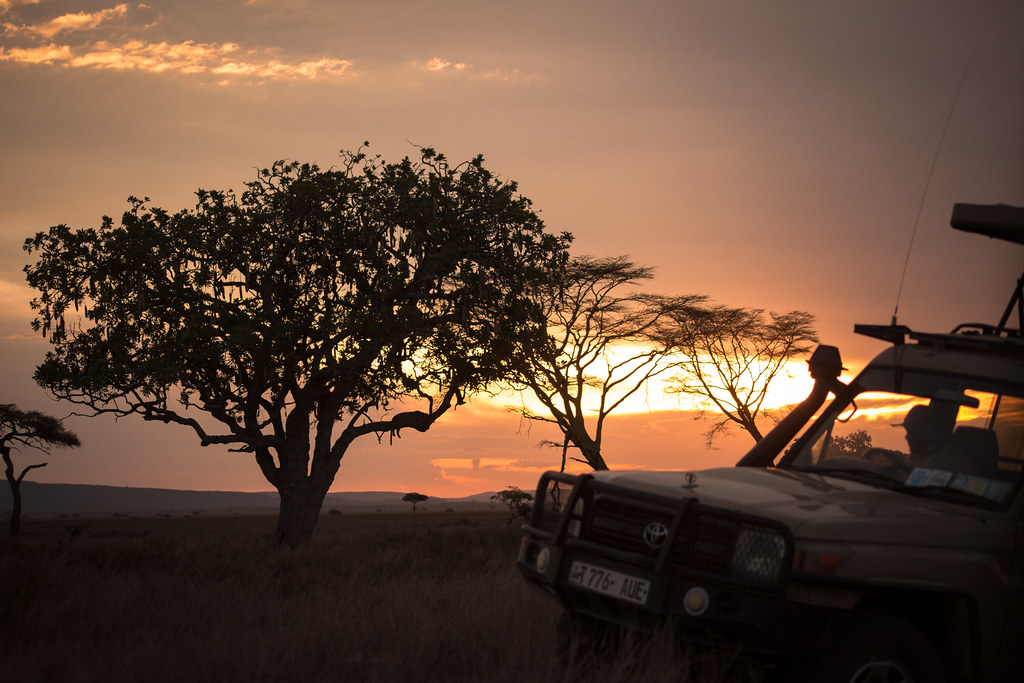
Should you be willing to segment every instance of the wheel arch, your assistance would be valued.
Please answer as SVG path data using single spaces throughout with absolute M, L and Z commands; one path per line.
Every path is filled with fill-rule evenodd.
M 976 601 L 968 595 L 948 592 L 920 590 L 911 591 L 895 588 L 880 588 L 865 593 L 855 607 L 850 619 L 855 619 L 868 614 L 887 614 L 906 620 L 918 628 L 928 639 L 939 655 L 949 680 L 953 681 L 970 679 L 979 667 L 979 634 Z

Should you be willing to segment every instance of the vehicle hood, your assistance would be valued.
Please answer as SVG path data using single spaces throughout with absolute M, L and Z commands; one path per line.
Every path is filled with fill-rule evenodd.
M 631 488 L 671 497 L 694 497 L 703 505 L 727 509 L 774 520 L 788 526 L 797 539 L 815 541 L 845 540 L 908 545 L 937 545 L 967 548 L 993 548 L 994 535 L 1012 540 L 1013 526 L 1004 513 L 927 498 L 831 476 L 781 469 L 734 467 L 690 472 L 659 472 L 637 471 L 595 473 L 595 478 Z

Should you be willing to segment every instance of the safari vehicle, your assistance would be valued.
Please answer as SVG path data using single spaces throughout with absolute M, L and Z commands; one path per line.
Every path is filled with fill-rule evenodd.
M 773 661 L 782 680 L 860 682 L 1024 681 L 1024 335 L 1024 275 L 998 324 L 963 324 L 950 333 L 921 333 L 902 326 L 857 326 L 855 330 L 890 344 L 847 385 L 840 381 L 841 359 L 835 347 L 819 346 L 808 362 L 815 383 L 811 393 L 734 467 L 692 472 L 607 471 L 578 475 L 550 472 L 540 478 L 531 520 L 525 527 L 517 564 L 528 582 L 559 601 L 565 610 L 560 628 L 576 633 L 613 627 L 648 628 L 669 621 L 688 642 L 725 644 Z M 1024 244 L 1024 208 L 956 204 L 952 227 Z M 1018 328 L 1007 326 L 1016 308 Z

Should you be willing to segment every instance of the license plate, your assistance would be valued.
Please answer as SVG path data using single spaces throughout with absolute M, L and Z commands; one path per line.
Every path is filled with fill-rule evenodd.
M 573 561 L 569 577 L 570 584 L 616 598 L 642 605 L 646 604 L 650 586 L 650 581 L 641 578 L 578 561 Z

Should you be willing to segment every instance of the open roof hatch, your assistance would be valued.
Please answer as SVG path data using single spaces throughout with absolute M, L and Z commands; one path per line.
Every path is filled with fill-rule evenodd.
M 951 224 L 954 229 L 985 235 L 991 238 L 1000 239 L 1024 245 L 1024 208 L 1010 206 L 1005 204 L 985 205 L 958 203 L 953 206 Z
M 1000 239 L 1024 245 L 1024 208 L 1011 206 L 1004 204 L 984 205 L 956 203 L 953 209 L 951 224 L 954 229 L 985 235 L 991 238 Z M 1014 309 L 1017 309 L 1018 324 L 1016 332 L 1018 336 L 1024 327 L 1024 273 L 1017 282 L 1008 305 L 995 329 L 986 331 L 996 333 L 1008 331 L 1006 325 Z M 960 326 L 955 332 L 966 326 Z

